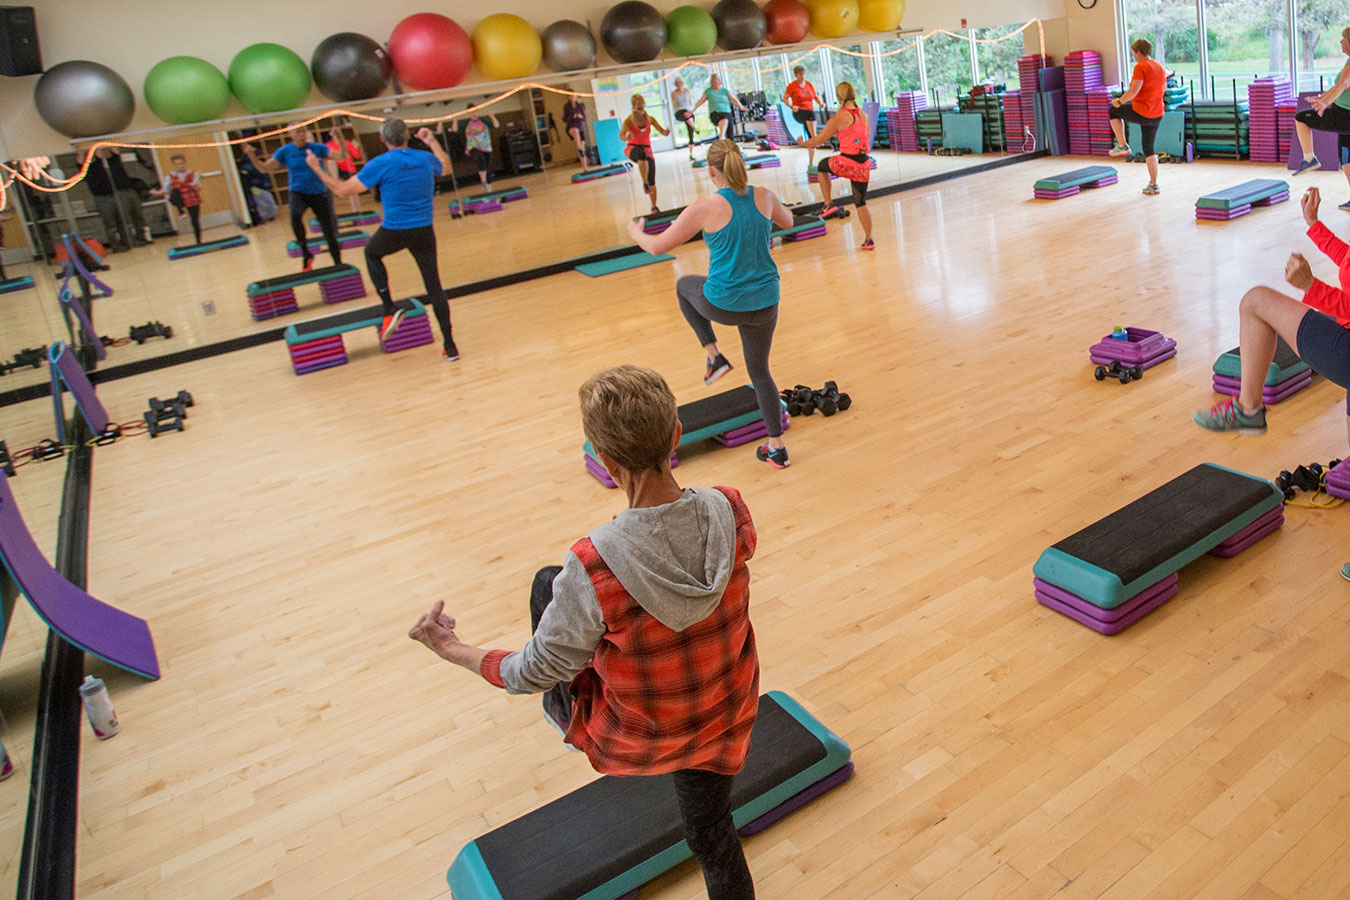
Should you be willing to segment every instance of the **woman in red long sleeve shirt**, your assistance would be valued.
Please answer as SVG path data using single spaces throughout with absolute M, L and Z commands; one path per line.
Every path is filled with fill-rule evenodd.
M 1339 267 L 1337 287 L 1315 278 L 1305 257 L 1294 252 L 1286 263 L 1285 280 L 1305 294 L 1301 302 L 1265 286 L 1254 287 L 1245 294 L 1240 304 L 1241 388 L 1239 396 L 1192 417 L 1197 424 L 1210 430 L 1263 433 L 1267 426 L 1261 391 L 1276 349 L 1276 336 L 1282 337 L 1313 370 L 1342 387 L 1350 388 L 1350 245 L 1335 236 L 1318 218 L 1320 194 L 1317 188 L 1309 188 L 1301 201 L 1309 238 Z M 1350 441 L 1350 393 L 1347 397 L 1347 437 Z M 1350 562 L 1341 571 L 1350 581 Z

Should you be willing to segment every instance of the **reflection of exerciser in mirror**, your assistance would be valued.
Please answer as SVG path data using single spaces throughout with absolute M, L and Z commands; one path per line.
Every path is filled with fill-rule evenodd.
M 870 174 L 870 140 L 868 119 L 857 104 L 854 86 L 849 81 L 842 81 L 835 88 L 841 107 L 815 137 L 802 142 L 801 146 L 811 149 L 821 145 L 837 135 L 839 142 L 839 154 L 822 160 L 817 167 L 817 185 L 824 205 L 821 214 L 823 218 L 845 217 L 849 214 L 833 203 L 831 193 L 831 176 L 849 179 L 853 198 L 864 233 L 861 249 L 868 252 L 874 249 L 871 214 L 866 205 Z
M 653 127 L 663 135 L 668 136 L 670 132 L 646 112 L 644 96 L 635 93 L 631 99 L 632 113 L 624 120 L 620 133 L 620 139 L 626 141 L 625 154 L 630 160 L 637 164 L 644 191 L 650 199 L 651 213 L 660 213 L 657 200 L 656 175 L 655 161 L 651 143 L 651 131 Z
M 201 179 L 198 173 L 187 168 L 186 158 L 181 154 L 175 154 L 170 158 L 174 168 L 164 178 L 160 187 L 150 189 L 149 193 L 154 196 L 167 197 L 169 203 L 177 212 L 175 226 L 176 230 L 185 214 L 190 221 L 196 244 L 202 244 L 200 218 L 201 194 Z

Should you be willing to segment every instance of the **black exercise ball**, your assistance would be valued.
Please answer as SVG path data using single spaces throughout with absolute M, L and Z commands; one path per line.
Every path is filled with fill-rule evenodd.
M 595 63 L 597 47 L 595 39 L 585 26 L 572 20 L 560 20 L 548 26 L 541 35 L 544 64 L 551 70 L 557 72 L 573 71 L 592 67 Z
M 314 81 L 321 92 L 331 100 L 342 102 L 372 98 L 383 92 L 389 81 L 391 73 L 391 62 L 383 47 L 371 38 L 357 33 L 345 32 L 326 37 L 314 50 L 311 65 Z
M 625 0 L 609 10 L 601 21 L 601 41 L 609 55 L 619 63 L 637 63 L 655 59 L 663 50 L 667 41 L 667 27 L 663 16 L 654 7 L 640 0 Z
M 759 45 L 765 38 L 767 27 L 766 19 L 763 12 L 753 0 L 721 0 L 711 9 L 711 14 L 717 26 L 718 36 L 717 46 L 727 50 L 742 50 L 751 49 Z

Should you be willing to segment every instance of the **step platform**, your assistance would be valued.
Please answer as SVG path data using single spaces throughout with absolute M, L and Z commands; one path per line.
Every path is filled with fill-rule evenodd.
M 487 192 L 465 198 L 465 205 L 496 201 L 500 203 L 511 202 L 528 198 L 528 193 L 525 187 L 516 187 L 508 189 Z
M 198 256 L 216 251 L 249 244 L 249 238 L 245 235 L 240 234 L 231 237 L 180 247 L 172 247 L 167 251 L 169 260 L 176 260 Z
M 328 305 L 368 296 L 361 271 L 351 264 L 341 264 L 250 283 L 246 290 L 251 313 L 256 321 L 298 311 L 295 288 L 310 284 L 318 284 L 322 300 Z
M 1276 405 L 1310 386 L 1312 381 L 1312 371 L 1308 370 L 1276 385 L 1264 385 L 1262 391 L 1263 403 L 1267 405 Z M 1212 386 L 1215 393 L 1236 398 L 1241 392 L 1241 379 L 1215 374 L 1212 380 Z
M 598 168 L 593 168 L 585 172 L 574 173 L 571 177 L 572 183 L 585 183 L 603 178 L 626 173 L 630 165 L 626 163 L 615 163 Z
M 378 342 L 383 320 L 382 307 L 377 306 L 353 310 L 289 325 L 283 333 L 295 374 L 300 375 L 345 364 L 349 362 L 343 338 L 345 333 L 373 327 Z M 396 301 L 396 306 L 404 310 L 404 320 L 390 340 L 379 345 L 386 354 L 433 343 L 434 337 L 425 305 L 417 298 Z
M 1343 499 L 1350 499 L 1350 459 L 1346 459 L 1330 470 L 1325 476 L 1324 485 L 1326 492 L 1331 495 Z
M 1277 347 L 1263 386 L 1264 403 L 1276 403 L 1309 386 L 1313 374 L 1308 365 L 1299 358 L 1295 350 L 1281 338 L 1277 337 Z M 1213 385 L 1216 393 L 1231 394 L 1240 387 L 1241 367 L 1240 346 L 1218 356 L 1213 366 Z
M 370 234 L 362 230 L 346 230 L 338 233 L 339 246 L 343 249 L 349 249 L 363 247 L 370 242 Z M 307 239 L 307 245 L 311 256 L 328 251 L 327 242 L 321 237 Z M 299 258 L 304 255 L 298 243 L 290 240 L 287 245 L 287 255 L 292 258 Z
M 737 446 L 767 435 L 767 430 L 762 418 L 752 386 L 746 385 L 679 406 L 677 412 L 683 431 L 679 445 L 671 455 L 673 466 L 678 462 L 676 455 L 680 447 L 710 438 L 724 438 L 718 442 L 725 446 Z M 607 487 L 614 487 L 589 442 L 585 442 L 583 449 L 587 472 Z M 783 412 L 785 430 L 789 423 L 786 413 L 786 405 L 780 402 Z
M 1079 193 L 1081 188 L 1098 188 L 1118 183 L 1118 171 L 1112 166 L 1090 166 L 1048 178 L 1037 180 L 1034 185 L 1034 196 L 1039 199 L 1061 199 Z
M 361 210 L 355 213 L 349 212 L 336 215 L 339 227 L 378 225 L 382 222 L 381 214 L 373 210 Z M 310 218 L 308 224 L 310 232 L 318 234 L 322 232 L 322 224 L 315 218 Z
M 1148 369 L 1174 357 L 1176 353 L 1176 340 L 1165 337 L 1161 332 L 1146 329 L 1130 327 L 1126 329 L 1129 340 L 1116 340 L 1108 334 L 1090 348 L 1090 360 L 1093 364 L 1109 366 L 1112 362 L 1117 362 L 1126 367 L 1138 367 Z
M 501 201 L 495 200 L 477 201 L 466 200 L 462 205 L 457 201 L 452 200 L 448 202 L 448 209 L 453 217 L 458 217 L 461 213 L 474 215 L 500 211 L 504 208 Z
M 1271 482 L 1207 462 L 1198 466 L 1044 551 L 1032 569 L 1037 601 L 1101 633 L 1115 635 L 1177 595 L 1177 572 L 1203 554 L 1232 557 L 1281 527 L 1283 520 L 1283 496 Z
M 604 777 L 467 843 L 446 872 L 452 900 L 614 900 L 637 897 L 637 889 L 690 857 L 670 776 Z M 734 823 L 742 837 L 758 833 L 846 781 L 852 776 L 851 748 L 790 697 L 777 691 L 761 695 L 745 767 L 734 779 L 731 803 Z
M 818 183 L 818 176 L 817 165 L 809 166 L 807 178 L 809 184 L 814 184 Z M 870 157 L 868 167 L 874 171 L 877 167 L 877 161 L 875 157 Z M 838 176 L 833 176 L 837 178 Z
M 647 234 L 659 234 L 668 229 L 683 211 L 685 207 L 668 210 L 657 213 L 636 217 L 635 221 L 641 221 L 643 225 L 643 231 Z
M 1274 179 L 1255 179 L 1225 190 L 1202 196 L 1196 201 L 1195 216 L 1197 220 L 1227 221 L 1249 214 L 1253 207 L 1268 206 L 1287 201 L 1289 197 L 1289 186 L 1286 181 Z
M 29 275 L 25 275 L 0 282 L 0 294 L 4 294 L 32 288 L 35 283 L 33 277 Z
M 772 231 L 769 239 L 780 238 L 784 242 L 798 242 L 824 236 L 827 232 L 825 220 L 819 216 L 813 215 L 794 215 L 794 224 L 789 228 Z

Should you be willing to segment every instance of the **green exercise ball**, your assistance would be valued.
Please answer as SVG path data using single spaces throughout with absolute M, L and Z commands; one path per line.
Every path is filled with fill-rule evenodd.
M 685 5 L 672 10 L 666 18 L 668 34 L 667 46 L 672 54 L 680 56 L 695 56 L 708 53 L 713 49 L 718 35 L 716 23 L 709 13 L 695 6 Z
M 230 99 L 230 86 L 224 75 L 212 64 L 202 59 L 189 56 L 175 56 L 159 62 L 146 75 L 143 87 L 145 99 L 155 115 L 168 124 L 187 124 L 219 119 L 227 109 Z
M 229 87 L 246 108 L 255 113 L 274 112 L 300 107 L 309 95 L 311 84 L 309 69 L 304 60 L 288 48 L 272 43 L 258 43 L 245 48 L 234 57 L 229 68 Z

